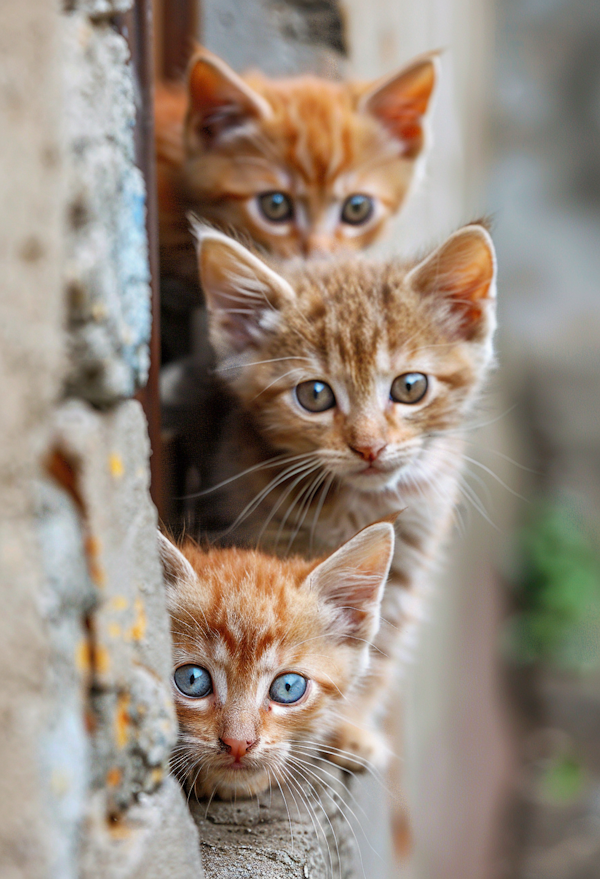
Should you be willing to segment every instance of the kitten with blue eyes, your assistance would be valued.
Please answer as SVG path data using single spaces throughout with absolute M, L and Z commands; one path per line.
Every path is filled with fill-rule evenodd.
M 433 566 L 453 519 L 463 455 L 462 433 L 493 359 L 496 263 L 492 241 L 483 225 L 471 225 L 457 231 L 440 247 L 418 263 L 345 258 L 277 269 L 224 235 L 206 228 L 199 229 L 199 270 L 209 312 L 210 335 L 217 362 L 213 412 L 219 420 L 219 442 L 210 450 L 194 442 L 208 415 L 207 407 L 180 424 L 188 443 L 188 456 L 196 465 L 201 489 L 188 503 L 187 524 L 193 533 L 260 547 L 284 556 L 292 550 L 310 559 L 341 544 L 362 527 L 402 509 L 397 525 L 396 549 L 369 676 L 351 718 L 337 726 L 331 744 L 365 758 L 384 760 L 385 749 L 373 719 L 384 710 L 396 656 L 406 660 L 412 653 Z M 180 386 L 180 398 L 189 402 L 200 379 L 191 371 Z
M 426 121 L 438 74 L 437 53 L 421 56 L 401 70 L 374 82 L 334 82 L 308 75 L 274 80 L 255 71 L 239 76 L 220 58 L 200 47 L 190 61 L 187 84 L 158 85 L 155 94 L 155 117 L 161 260 L 161 274 L 196 282 L 195 248 L 187 217 L 189 211 L 220 228 L 233 229 L 276 256 L 285 258 L 365 248 L 381 235 L 389 219 L 400 209 L 417 174 L 426 143 Z
M 400 210 L 414 182 L 419 180 L 427 144 L 428 115 L 439 72 L 437 52 L 418 57 L 400 71 L 372 82 L 335 82 L 308 75 L 273 80 L 255 71 L 238 75 L 220 58 L 200 47 L 190 61 L 187 83 L 157 85 L 155 92 L 155 120 L 160 254 L 163 364 L 190 353 L 191 310 L 199 305 L 195 243 L 188 218 L 190 213 L 218 228 L 230 231 L 275 256 L 283 259 L 364 249 L 380 238 L 393 216 Z
M 382 522 L 369 526 L 324 560 L 309 562 L 298 557 L 284 560 L 255 551 L 234 548 L 203 550 L 189 540 L 179 548 L 159 533 L 159 546 L 164 569 L 173 640 L 173 691 L 180 733 L 171 765 L 185 787 L 199 796 L 233 797 L 255 795 L 277 782 L 293 788 L 302 778 L 302 765 L 314 758 L 334 727 L 337 708 L 352 703 L 369 666 L 369 645 L 378 630 L 381 600 L 393 552 L 394 536 L 392 525 Z

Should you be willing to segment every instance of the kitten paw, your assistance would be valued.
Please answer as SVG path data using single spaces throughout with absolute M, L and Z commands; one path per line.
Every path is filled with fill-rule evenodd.
M 328 759 L 345 769 L 354 772 L 362 772 L 370 768 L 384 768 L 389 754 L 389 748 L 383 734 L 375 729 L 359 728 L 348 721 L 340 724 L 327 742 L 324 749 Z

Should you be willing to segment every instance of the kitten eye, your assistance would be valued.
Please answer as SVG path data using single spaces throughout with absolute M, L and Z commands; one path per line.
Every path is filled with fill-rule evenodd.
M 286 673 L 277 677 L 273 682 L 269 691 L 269 695 L 272 701 L 284 704 L 292 704 L 300 700 L 306 691 L 308 682 L 306 678 L 296 673 Z
M 427 376 L 421 373 L 406 373 L 395 378 L 392 384 L 390 393 L 391 399 L 395 402 L 407 404 L 414 404 L 419 402 L 424 396 L 428 388 L 428 380 Z
M 298 401 L 302 407 L 311 412 L 322 412 L 334 407 L 336 403 L 335 397 L 333 392 L 329 385 L 319 380 L 310 380 L 302 383 L 296 386 L 295 393 Z
M 204 668 L 194 665 L 185 665 L 176 669 L 174 675 L 175 684 L 181 693 L 187 696 L 195 698 L 202 698 L 208 695 L 212 692 L 212 681 L 209 672 Z
M 359 225 L 366 222 L 372 215 L 374 208 L 373 200 L 368 196 L 360 194 L 355 194 L 347 198 L 344 203 L 342 208 L 341 217 L 342 221 L 354 225 Z
M 289 196 L 281 192 L 274 191 L 265 193 L 258 196 L 258 203 L 261 211 L 266 218 L 273 222 L 284 222 L 293 218 L 293 206 L 292 201 Z

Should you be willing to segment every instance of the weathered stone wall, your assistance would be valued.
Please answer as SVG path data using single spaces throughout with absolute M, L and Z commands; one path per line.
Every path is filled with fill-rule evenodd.
M 112 17 L 128 8 L 129 1 L 69 3 L 64 11 L 40 0 L 24 4 L 2 3 L 0 102 L 0 249 L 4 276 L 0 316 L 0 368 L 3 380 L 0 555 L 3 607 L 0 617 L 0 874 L 4 877 L 191 877 L 202 876 L 196 833 L 179 786 L 168 776 L 168 755 L 177 732 L 170 694 L 170 643 L 155 536 L 156 513 L 150 501 L 147 428 L 140 405 L 128 399 L 147 378 L 150 317 L 143 178 L 134 164 L 135 97 L 126 41 L 114 28 Z

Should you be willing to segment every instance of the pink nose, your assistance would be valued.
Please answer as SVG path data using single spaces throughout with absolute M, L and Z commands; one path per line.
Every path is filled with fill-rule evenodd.
M 362 446 L 351 446 L 352 450 L 369 463 L 374 462 L 385 448 L 387 444 L 382 441 L 380 442 Z
M 222 738 L 220 740 L 227 750 L 234 758 L 237 763 L 256 743 L 256 741 L 241 740 L 230 738 Z

